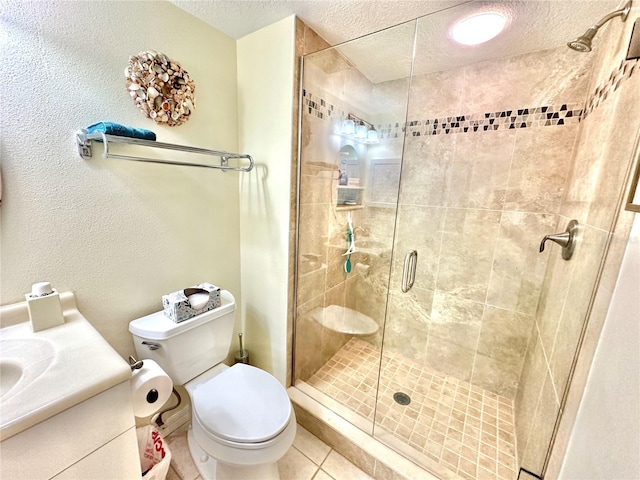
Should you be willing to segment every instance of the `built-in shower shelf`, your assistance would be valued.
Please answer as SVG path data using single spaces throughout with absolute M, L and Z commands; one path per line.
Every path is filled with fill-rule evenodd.
M 370 335 L 376 333 L 379 328 L 378 323 L 370 317 L 358 311 L 345 307 L 337 305 L 330 305 L 319 310 L 312 315 L 315 320 L 326 328 L 341 333 L 353 335 Z
M 342 204 L 344 205 L 337 205 L 336 207 L 336 211 L 344 211 L 353 210 L 364 209 L 364 205 L 346 205 Z

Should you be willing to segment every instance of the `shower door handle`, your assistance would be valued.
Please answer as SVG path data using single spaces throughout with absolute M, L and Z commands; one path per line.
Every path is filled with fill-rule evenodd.
M 407 292 L 411 289 L 413 285 L 415 280 L 417 260 L 418 255 L 416 250 L 409 250 L 405 257 L 401 288 L 403 293 Z

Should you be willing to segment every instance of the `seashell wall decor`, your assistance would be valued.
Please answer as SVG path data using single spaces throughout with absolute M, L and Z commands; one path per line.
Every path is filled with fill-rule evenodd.
M 175 61 L 170 59 L 162 53 L 150 50 L 129 57 L 129 66 L 125 68 L 126 87 L 136 106 L 142 110 L 145 115 L 161 125 L 176 126 L 180 125 L 189 119 L 195 108 L 195 84 L 187 72 Z

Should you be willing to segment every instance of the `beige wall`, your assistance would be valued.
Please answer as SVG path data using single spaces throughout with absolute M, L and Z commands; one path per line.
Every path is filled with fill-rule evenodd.
M 76 152 L 73 132 L 92 123 L 107 120 L 154 130 L 160 141 L 230 151 L 237 150 L 236 42 L 167 2 L 29 2 L 2 0 L 1 68 L 3 116 L 0 121 L 3 186 L 1 233 L 2 250 L 0 275 L 3 304 L 21 301 L 33 282 L 49 280 L 58 290 L 75 292 L 80 310 L 122 356 L 134 353 L 128 329 L 129 320 L 161 309 L 161 295 L 208 280 L 231 291 L 240 303 L 240 243 L 238 174 L 190 168 L 136 163 L 120 160 L 80 159 Z M 175 128 L 157 126 L 138 111 L 125 89 L 124 72 L 129 56 L 147 49 L 159 50 L 182 64 L 196 82 L 196 109 L 189 123 Z
M 518 456 L 522 467 L 535 472 L 541 471 L 558 412 L 567 386 L 576 348 L 582 337 L 585 320 L 592 306 L 592 295 L 603 271 L 618 271 L 615 263 L 619 261 L 619 249 L 616 243 L 626 242 L 630 225 L 628 212 L 618 215 L 618 208 L 632 158 L 632 150 L 640 121 L 640 76 L 637 72 L 638 60 L 624 61 L 633 22 L 639 13 L 636 8 L 625 23 L 611 21 L 593 52 L 596 62 L 590 84 L 585 117 L 582 121 L 578 142 L 561 207 L 557 229 L 562 230 L 570 219 L 577 219 L 581 223 L 580 240 L 573 258 L 569 263 L 560 259 L 558 247 L 554 246 L 545 277 L 533 335 L 529 344 L 516 401 L 518 445 Z M 601 326 L 604 313 L 595 309 L 589 317 L 589 324 Z M 564 411 L 570 420 L 575 414 L 572 406 Z M 606 282 L 596 291 L 605 290 L 610 298 L 609 286 Z M 581 390 L 582 385 L 572 387 Z M 608 248 L 609 256 L 604 258 Z
M 612 301 L 598 345 L 589 377 L 560 477 L 567 480 L 588 478 L 604 480 L 614 478 L 640 478 L 640 367 L 640 299 L 638 295 L 640 288 L 640 215 L 636 214 L 633 228 L 613 295 Z
M 293 131 L 292 118 L 293 105 L 295 53 L 295 17 L 291 16 L 238 40 L 238 113 L 239 149 L 253 154 L 256 165 L 255 170 L 242 178 L 240 204 L 243 310 L 245 315 L 242 324 L 246 334 L 246 346 L 250 351 L 253 364 L 270 372 L 284 385 L 287 380 L 288 337 L 287 326 L 288 302 L 291 176 Z

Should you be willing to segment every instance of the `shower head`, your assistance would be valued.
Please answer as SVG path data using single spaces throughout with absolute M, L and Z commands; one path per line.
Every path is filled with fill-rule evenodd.
M 589 52 L 593 49 L 591 44 L 594 37 L 598 30 L 598 29 L 594 27 L 590 27 L 584 34 L 571 41 L 567 43 L 568 47 L 576 51 L 581 52 Z
M 597 23 L 592 26 L 582 35 L 567 43 L 567 46 L 573 50 L 580 52 L 590 52 L 592 48 L 591 44 L 594 37 L 600 28 L 610 20 L 620 15 L 622 21 L 624 22 L 628 16 L 631 8 L 632 0 L 630 0 L 621 8 L 611 12 L 604 17 Z

